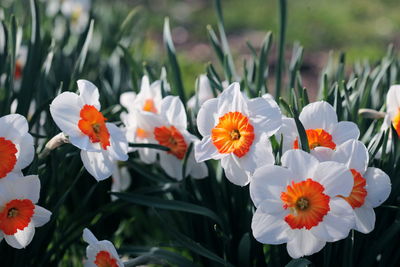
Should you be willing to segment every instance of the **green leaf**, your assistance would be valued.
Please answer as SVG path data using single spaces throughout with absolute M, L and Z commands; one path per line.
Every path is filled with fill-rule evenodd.
M 293 259 L 286 265 L 284 266 L 289 267 L 306 267 L 312 264 L 312 262 L 305 258 L 301 258 L 299 259 Z
M 265 74 L 267 67 L 268 56 L 272 41 L 272 33 L 268 32 L 263 42 L 259 59 L 258 67 L 258 71 L 256 75 L 256 89 L 257 95 L 261 90 L 262 94 L 263 94 L 267 93 L 265 85 Z
M 144 143 L 129 143 L 129 147 L 144 148 L 149 148 L 161 150 L 165 151 L 169 151 L 171 149 L 169 148 L 158 144 Z

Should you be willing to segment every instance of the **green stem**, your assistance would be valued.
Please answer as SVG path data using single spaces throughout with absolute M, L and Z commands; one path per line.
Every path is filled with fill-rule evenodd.
M 280 21 L 279 40 L 278 61 L 276 73 L 276 86 L 275 99 L 279 99 L 281 95 L 282 75 L 284 67 L 284 57 L 285 41 L 286 35 L 287 13 L 287 5 L 286 0 L 279 0 Z

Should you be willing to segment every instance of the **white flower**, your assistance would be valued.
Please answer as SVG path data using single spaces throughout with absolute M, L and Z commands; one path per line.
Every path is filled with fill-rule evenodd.
M 61 6 L 61 11 L 63 15 L 69 18 L 71 23 L 71 28 L 73 32 L 79 33 L 83 32 L 89 21 L 89 14 L 91 5 L 91 1 L 89 0 L 63 0 Z
M 84 80 L 80 80 L 77 82 L 80 93 L 79 95 L 71 92 L 65 92 L 56 97 L 53 101 L 50 107 L 50 111 L 53 118 L 58 127 L 68 136 L 71 143 L 81 149 L 81 158 L 85 167 L 91 175 L 95 177 L 98 181 L 106 179 L 114 172 L 115 167 L 114 160 L 125 161 L 128 159 L 128 144 L 124 132 L 119 128 L 113 124 L 105 122 L 106 120 L 100 111 L 99 93 L 97 88 L 91 82 Z
M 148 77 L 144 76 L 142 79 L 141 89 L 138 95 L 133 92 L 127 92 L 122 94 L 120 98 L 120 102 L 128 111 L 128 113 L 121 113 L 121 119 L 126 126 L 126 135 L 128 142 L 135 143 L 149 143 L 155 141 L 152 132 L 147 132 L 143 129 L 148 129 L 152 126 L 147 122 L 147 118 L 142 117 L 142 113 L 149 113 L 158 114 L 160 113 L 162 97 L 161 92 L 161 81 L 156 81 L 150 85 Z M 130 148 L 130 151 L 138 151 L 140 158 L 144 163 L 151 164 L 156 161 L 156 150 L 149 148 Z
M 187 119 L 185 110 L 183 105 L 179 98 L 180 97 L 168 96 L 162 100 L 160 115 L 156 115 L 148 112 L 146 113 L 142 113 L 144 120 L 148 122 L 144 126 L 143 130 L 150 135 L 150 143 L 157 143 L 170 149 L 169 151 L 160 151 L 156 152 L 160 155 L 160 165 L 168 175 L 178 180 L 183 180 L 183 162 L 187 152 L 191 143 L 199 142 L 198 138 L 187 131 Z M 185 177 L 190 175 L 194 178 L 205 178 L 208 174 L 208 169 L 204 163 L 197 163 L 194 158 L 193 148 L 188 157 L 186 168 Z
M 112 183 L 111 192 L 119 192 L 124 191 L 129 188 L 129 187 L 131 183 L 131 177 L 127 167 L 125 166 L 118 166 L 118 162 L 115 162 L 115 170 L 112 175 Z M 112 194 L 111 199 L 114 201 L 118 198 Z
M 12 172 L 18 173 L 22 175 L 21 170 L 29 165 L 32 161 L 34 157 L 34 151 L 33 138 L 28 132 L 29 128 L 27 120 L 22 116 L 18 114 L 7 115 L 0 118 L 0 179 L 5 177 Z
M 123 263 L 119 257 L 117 252 L 114 246 L 111 242 L 107 240 L 103 240 L 99 241 L 93 234 L 89 229 L 85 228 L 83 232 L 83 240 L 89 244 L 86 249 L 87 261 L 85 261 L 85 267 L 109 266 L 114 267 L 124 267 Z
M 267 244 L 278 244 L 287 243 L 287 249 L 290 256 L 296 258 L 315 253 L 321 250 L 327 242 L 333 242 L 345 238 L 354 224 L 354 218 L 351 206 L 342 198 L 337 196 L 348 196 L 353 186 L 353 177 L 344 164 L 330 161 L 320 163 L 315 157 L 301 150 L 290 150 L 283 155 L 282 160 L 283 167 L 271 165 L 257 169 L 250 184 L 250 195 L 256 209 L 252 222 L 253 235 L 259 242 Z
M 249 183 L 250 179 L 248 175 L 253 173 L 255 169 L 264 165 L 274 164 L 274 157 L 270 143 L 268 138 L 277 132 L 281 125 L 281 115 L 280 110 L 276 102 L 270 99 L 258 97 L 250 100 L 243 96 L 238 83 L 233 83 L 216 98 L 208 100 L 204 103 L 199 111 L 197 118 L 197 126 L 200 133 L 203 137 L 202 141 L 195 145 L 195 157 L 198 162 L 202 162 L 209 159 L 221 159 L 221 164 L 225 171 L 227 178 L 234 184 L 243 186 Z
M 386 119 L 385 127 L 390 128 L 390 124 L 386 122 L 390 120 L 398 135 L 399 137 L 400 135 L 400 85 L 392 85 L 389 89 L 388 94 L 387 92 L 386 102 L 388 118 L 384 118 Z
M 312 154 L 321 160 L 329 158 L 331 154 L 337 146 L 350 139 L 358 139 L 360 133 L 357 125 L 352 122 L 346 121 L 339 122 L 335 111 L 331 105 L 323 100 L 318 102 L 311 103 L 304 107 L 299 116 L 299 119 L 305 128 L 308 139 L 309 146 Z M 283 136 L 283 151 L 299 148 L 299 141 L 298 134 L 294 119 L 290 118 L 283 118 L 283 124 L 280 130 L 277 134 L 277 137 L 280 141 L 281 133 Z
M 38 202 L 40 193 L 40 181 L 37 175 L 33 175 L 24 177 L 16 174 L 10 174 L 8 178 L 0 180 L 0 241 L 4 238 L 9 245 L 18 249 L 25 248 L 32 240 L 35 233 L 35 227 L 40 227 L 49 221 L 52 212 L 34 204 Z
M 360 141 L 354 140 L 350 140 L 338 146 L 332 156 L 333 161 L 344 163 L 352 172 L 354 179 L 354 185 L 351 194 L 347 197 L 344 198 L 353 208 L 356 223 L 354 229 L 363 233 L 369 233 L 374 229 L 375 221 L 375 214 L 373 208 L 374 208 L 382 204 L 389 196 L 391 189 L 391 184 L 389 176 L 380 169 L 368 166 L 369 157 L 367 148 Z

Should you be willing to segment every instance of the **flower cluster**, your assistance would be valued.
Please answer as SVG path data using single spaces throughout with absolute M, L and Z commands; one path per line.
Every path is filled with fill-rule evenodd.
M 35 227 L 39 227 L 50 221 L 51 212 L 37 205 L 40 193 L 40 181 L 37 175 L 24 176 L 21 170 L 29 165 L 32 161 L 34 157 L 33 137 L 28 133 L 28 124 L 26 120 L 23 116 L 16 114 L 12 114 L 0 118 L 0 223 L 0 241 L 4 239 L 11 246 L 18 249 L 25 248 L 32 241 L 35 231 Z
M 256 208 L 252 222 L 253 235 L 258 241 L 267 244 L 278 244 L 287 243 L 287 249 L 290 256 L 296 258 L 315 253 L 321 250 L 327 242 L 334 242 L 347 237 L 351 228 L 366 234 L 371 232 L 375 224 L 375 214 L 373 209 L 383 203 L 390 196 L 391 184 L 389 176 L 378 168 L 368 167 L 369 159 L 368 151 L 364 144 L 357 140 L 360 134 L 356 124 L 346 121 L 339 122 L 335 111 L 331 105 L 323 101 L 311 103 L 304 107 L 299 116 L 299 120 L 304 126 L 310 153 L 300 150 L 300 138 L 294 119 L 282 116 L 278 106 L 270 97 L 259 97 L 251 100 L 242 94 L 238 84 L 234 83 L 226 89 L 216 98 L 207 101 L 201 106 L 197 119 L 197 125 L 203 139 L 195 145 L 196 160 L 200 162 L 210 159 L 220 160 L 226 176 L 232 183 L 243 186 L 250 183 L 250 196 Z M 283 154 L 280 166 L 274 165 L 275 159 L 269 139 L 273 135 L 281 141 Z

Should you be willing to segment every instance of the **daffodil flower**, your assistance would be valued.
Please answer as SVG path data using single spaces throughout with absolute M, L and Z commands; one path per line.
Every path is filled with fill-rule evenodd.
M 89 244 L 86 249 L 87 260 L 85 262 L 85 267 L 103 267 L 107 266 L 112 267 L 122 267 L 124 266 L 114 246 L 111 242 L 107 240 L 103 240 L 99 241 L 93 234 L 89 229 L 85 228 L 83 232 L 83 240 Z
M 69 139 L 72 144 L 81 149 L 81 158 L 85 167 L 92 176 L 98 181 L 103 180 L 111 176 L 115 169 L 114 161 L 127 161 L 128 144 L 124 131 L 111 123 L 106 123 L 107 120 L 100 111 L 99 93 L 97 88 L 91 82 L 84 80 L 80 80 L 77 82 L 80 94 L 79 95 L 71 92 L 65 92 L 56 97 L 51 104 L 50 109 L 51 114 L 54 120 L 57 125 Z
M 354 180 L 354 185 L 350 194 L 348 197 L 342 197 L 352 206 L 355 218 L 355 224 L 354 229 L 365 234 L 370 232 L 374 229 L 375 223 L 375 213 L 373 208 L 377 207 L 383 203 L 388 197 L 391 191 L 391 184 L 389 176 L 379 168 L 372 167 L 368 167 L 369 157 L 368 151 L 364 144 L 356 140 L 350 140 L 337 147 L 336 151 L 333 154 L 331 160 L 338 162 L 344 163 L 352 173 Z
M 348 197 L 353 187 L 353 178 L 351 173 L 344 164 L 332 161 L 320 162 L 310 154 L 300 150 L 289 150 L 282 156 L 282 167 L 271 165 L 262 167 L 256 170 L 250 184 L 250 193 L 252 201 L 256 207 L 256 211 L 253 217 L 251 226 L 255 239 L 262 243 L 269 244 L 280 244 L 287 243 L 287 251 L 292 258 L 297 258 L 315 253 L 321 250 L 327 242 L 333 242 L 345 238 L 354 224 L 354 218 L 352 208 L 343 198 L 338 196 Z
M 7 243 L 14 248 L 21 249 L 29 245 L 33 238 L 35 233 L 35 227 L 40 227 L 49 221 L 51 214 L 51 212 L 35 204 L 38 202 L 40 194 L 40 181 L 37 175 L 33 175 L 24 177 L 16 174 L 10 174 L 8 178 L 0 180 L 0 241 L 4 238 Z
M 22 116 L 18 114 L 7 115 L 0 118 L 0 179 L 4 178 L 11 173 L 18 173 L 22 175 L 21 170 L 29 165 L 32 161 L 34 157 L 34 151 L 33 138 L 28 132 L 29 128 L 27 120 Z
M 312 154 L 321 160 L 329 158 L 337 146 L 351 139 L 358 139 L 360 133 L 356 124 L 348 121 L 341 121 L 339 122 L 335 111 L 331 105 L 324 101 L 311 103 L 304 107 L 299 116 L 299 119 L 305 128 L 309 146 Z M 283 118 L 283 124 L 277 135 L 278 140 L 283 134 L 283 151 L 286 151 L 290 149 L 299 149 L 299 139 L 297 129 L 293 118 Z
M 239 83 L 233 83 L 216 98 L 206 101 L 200 109 L 197 118 L 197 126 L 200 133 L 203 137 L 202 141 L 195 144 L 195 157 L 198 162 L 202 162 L 209 159 L 221 159 L 221 164 L 225 171 L 227 178 L 233 183 L 237 185 L 243 186 L 249 183 L 250 179 L 249 175 L 253 173 L 255 169 L 264 165 L 272 165 L 275 161 L 269 138 L 278 131 L 282 123 L 280 110 L 276 102 L 269 98 L 264 98 L 260 97 L 250 100 L 243 96 L 241 92 Z

